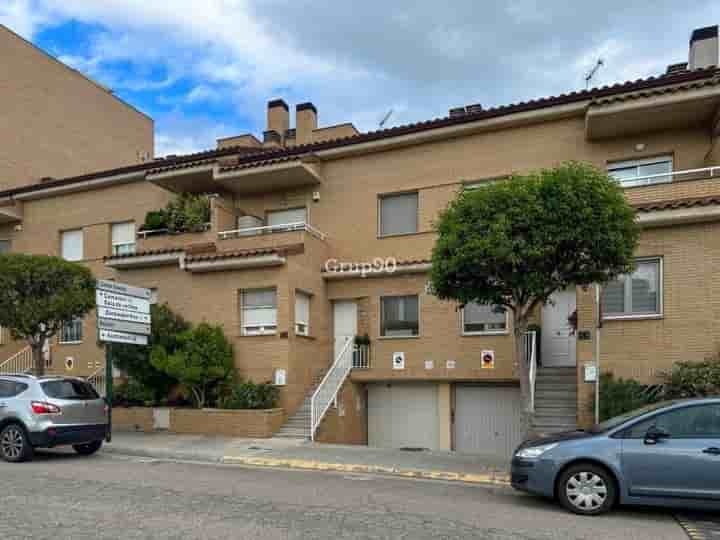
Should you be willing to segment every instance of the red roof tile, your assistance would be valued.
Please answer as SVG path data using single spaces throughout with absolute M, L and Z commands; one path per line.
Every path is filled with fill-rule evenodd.
M 633 207 L 639 212 L 648 212 L 686 208 L 709 206 L 717 204 L 720 204 L 720 195 L 716 196 L 711 196 L 679 199 L 637 204 Z

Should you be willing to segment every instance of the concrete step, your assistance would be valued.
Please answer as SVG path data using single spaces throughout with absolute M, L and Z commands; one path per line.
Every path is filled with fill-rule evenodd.
M 576 415 L 548 416 L 543 415 L 543 416 L 536 415 L 533 420 L 533 424 L 544 425 L 569 425 L 576 424 L 577 420 Z
M 535 396 L 536 401 L 546 398 L 552 399 L 553 398 L 576 398 L 577 394 L 576 390 L 562 389 L 536 389 Z
M 541 406 L 536 404 L 535 411 L 535 416 L 572 416 L 577 414 L 577 408 L 569 406 L 558 406 L 554 407 L 548 406 Z
M 573 385 L 568 385 L 560 383 L 549 383 L 536 384 L 535 391 L 537 396 L 538 392 L 549 391 L 554 391 L 572 393 L 577 393 L 576 387 Z
M 275 437 L 280 438 L 303 439 L 309 439 L 309 432 L 304 431 L 300 430 L 293 431 L 281 431 L 275 434 Z

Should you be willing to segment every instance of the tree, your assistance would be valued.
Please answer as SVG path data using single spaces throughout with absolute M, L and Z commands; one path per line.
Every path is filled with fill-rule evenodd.
M 511 178 L 461 193 L 440 216 L 437 226 L 439 236 L 432 255 L 431 281 L 437 297 L 457 301 L 461 306 L 473 302 L 504 307 L 512 313 L 516 355 L 525 409 L 530 415 L 529 369 L 523 359 L 523 340 L 531 314 L 540 306 L 550 302 L 552 293 L 570 287 L 605 283 L 621 274 L 631 272 L 634 267 L 633 255 L 639 235 L 633 209 L 627 204 L 620 186 L 604 172 L 589 164 L 570 162 L 557 167 Z
M 9 329 L 13 338 L 26 340 L 31 348 L 33 357 L 34 373 L 39 376 L 44 375 L 45 369 L 42 351 L 46 341 L 57 333 L 64 322 L 83 317 L 95 307 L 95 291 L 96 281 L 89 269 L 79 264 L 56 257 L 41 255 L 7 254 L 0 256 L 0 325 Z
M 153 347 L 151 354 L 151 362 L 154 367 L 177 379 L 183 386 L 191 392 L 197 406 L 202 409 L 220 386 L 233 380 L 235 371 L 233 349 L 231 345 L 226 338 L 221 327 L 201 322 L 196 328 L 188 330 L 179 335 L 178 340 L 179 346 L 175 352 L 169 353 L 163 346 Z
M 177 379 L 154 367 L 150 361 L 152 348 L 162 347 L 166 353 L 172 355 L 180 348 L 179 336 L 184 332 L 190 329 L 190 324 L 170 309 L 167 304 L 151 306 L 152 326 L 148 346 L 142 346 L 113 343 L 106 344 L 112 356 L 113 365 L 128 375 L 128 377 L 152 394 L 153 400 L 157 401 L 167 397 L 171 390 L 177 383 Z

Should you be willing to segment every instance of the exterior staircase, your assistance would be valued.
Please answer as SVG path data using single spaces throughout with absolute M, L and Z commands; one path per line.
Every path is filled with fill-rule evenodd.
M 577 376 L 575 367 L 539 367 L 535 384 L 535 413 L 532 424 L 533 431 L 540 433 L 554 433 L 573 430 L 577 429 Z
M 16 353 L 6 360 L 0 363 L 0 374 L 4 375 L 30 373 L 33 368 L 33 361 L 32 352 L 29 346 L 27 346 Z
M 302 405 L 286 422 L 274 436 L 275 438 L 294 439 L 302 439 L 306 440 L 311 438 L 311 418 L 312 398 L 318 386 L 325 377 L 327 370 L 323 368 L 313 379 L 312 388 L 305 397 Z

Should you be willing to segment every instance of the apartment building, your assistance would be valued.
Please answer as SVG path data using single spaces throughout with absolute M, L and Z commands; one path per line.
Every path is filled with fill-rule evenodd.
M 452 109 L 446 117 L 363 134 L 349 124 L 320 128 L 316 106 L 306 103 L 295 106 L 295 125 L 291 127 L 290 108 L 282 99 L 268 102 L 267 127 L 261 140 L 249 134 L 219 141 L 216 150 L 0 191 L 8 222 L 0 227 L 18 251 L 56 254 L 88 264 L 98 276 L 155 289 L 158 302 L 165 302 L 189 320 L 221 323 L 234 345 L 239 376 L 278 384 L 288 421 L 279 434 L 384 447 L 421 447 L 506 456 L 524 433 L 517 375 L 521 359 L 515 358 L 509 318 L 487 306 L 471 305 L 462 308 L 434 297 L 428 283 L 429 259 L 435 239 L 433 219 L 461 189 L 482 189 L 483 183 L 569 160 L 587 161 L 609 170 L 621 183 L 642 227 L 636 272 L 604 287 L 600 316 L 594 288 L 562 291 L 538 313 L 540 366 L 536 384 L 537 428 L 551 430 L 589 423 L 594 384 L 585 380 L 585 365 L 599 352 L 600 368 L 650 384 L 677 360 L 700 360 L 716 351 L 720 338 L 714 330 L 720 317 L 718 262 L 720 258 L 720 83 L 718 27 L 693 31 L 688 60 L 655 77 L 489 109 L 477 104 Z M 161 208 L 173 194 L 211 193 L 211 220 L 205 231 L 172 235 L 138 229 L 147 212 Z M 68 325 L 53 347 L 53 369 L 84 375 L 102 365 L 92 317 Z M 0 357 L 7 358 L 14 344 L 0 346 Z

